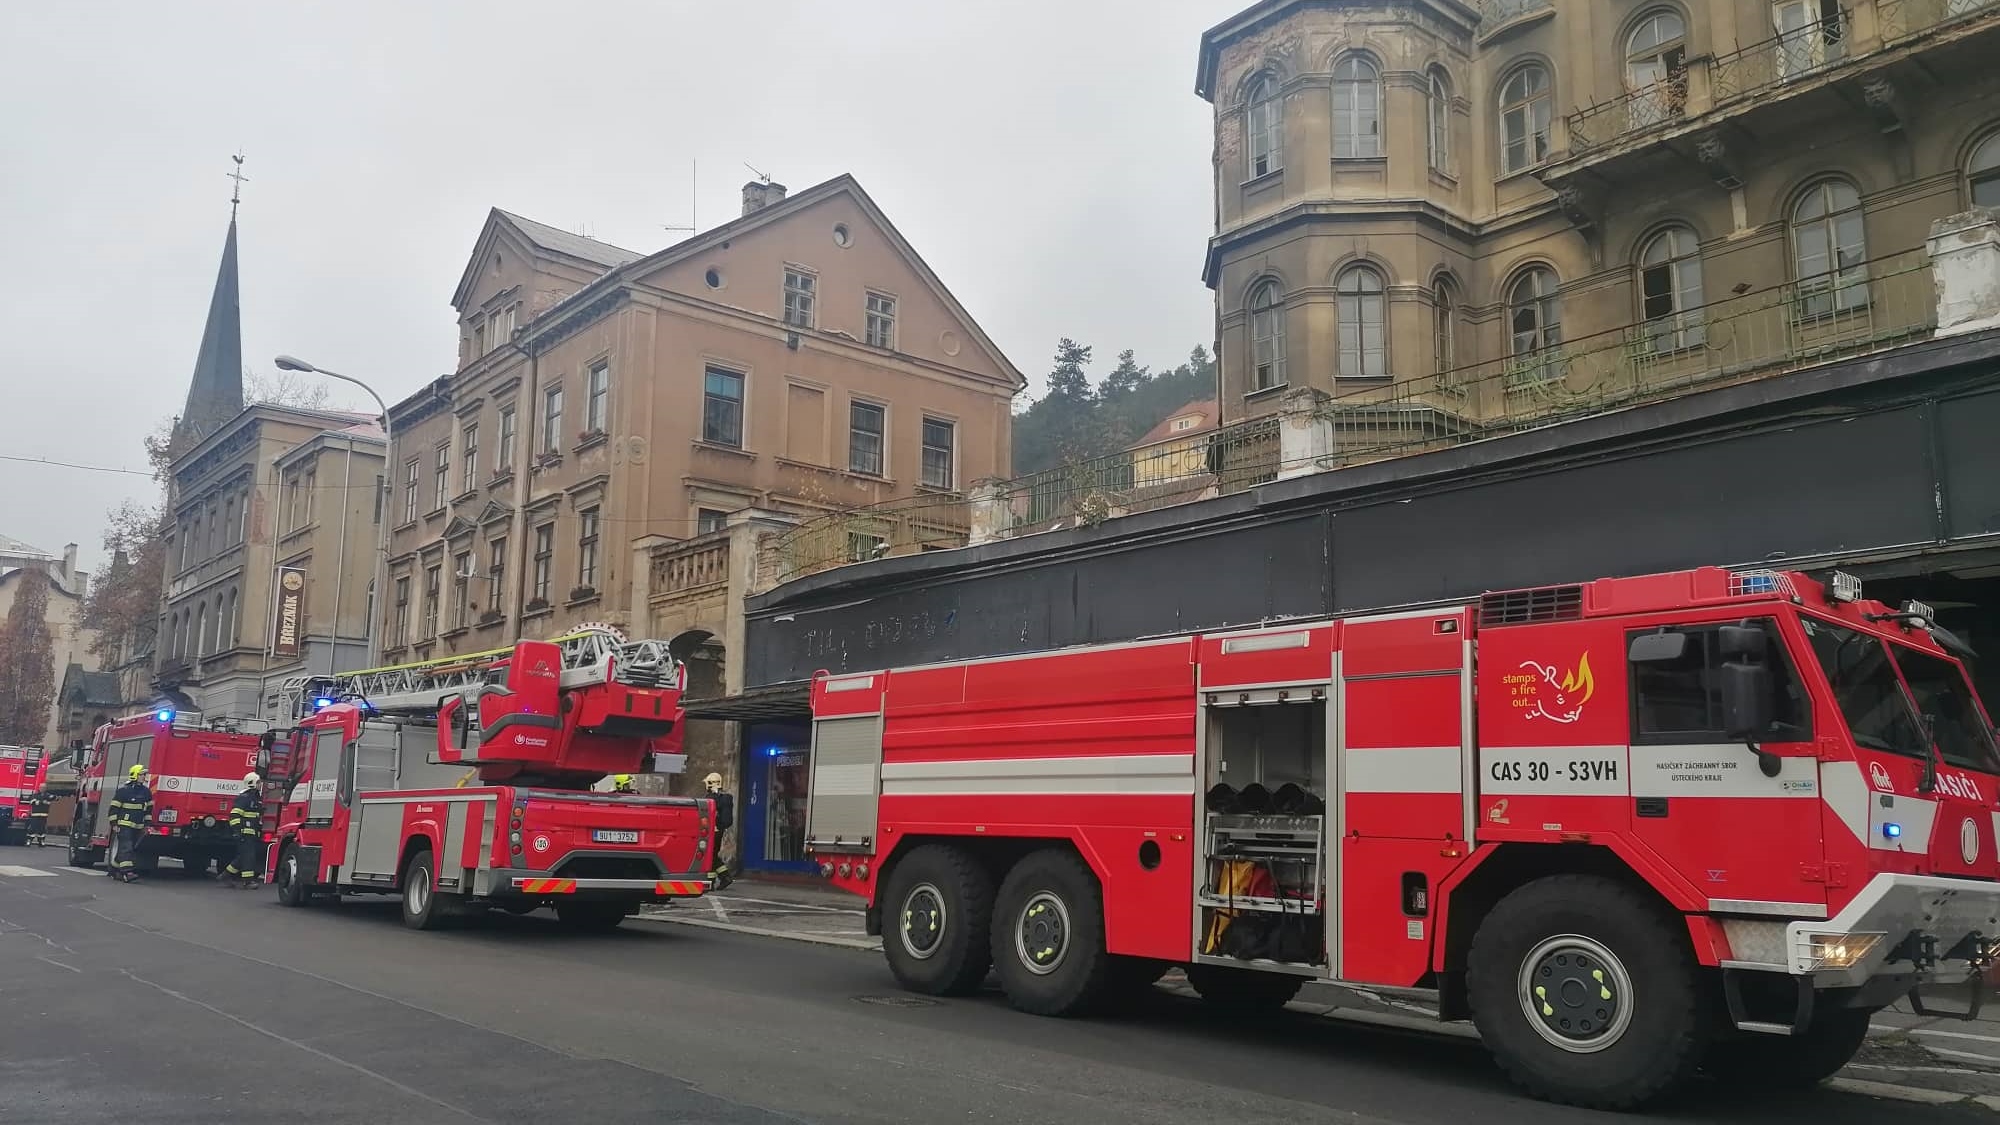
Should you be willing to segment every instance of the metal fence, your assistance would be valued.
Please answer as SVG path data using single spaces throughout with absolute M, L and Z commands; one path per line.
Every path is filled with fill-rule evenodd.
M 1686 113 L 1689 88 L 1688 72 L 1681 68 L 1664 80 L 1571 113 L 1566 120 L 1570 147 L 1574 152 L 1587 152 L 1643 130 L 1680 121 Z
M 1883 42 L 1892 44 L 1944 25 L 1982 15 L 1993 16 L 2000 15 L 2000 0 L 1877 0 L 1877 17 Z
M 1850 8 L 1840 6 L 1833 15 L 1716 57 L 1710 68 L 1713 99 L 1716 105 L 1771 90 L 1817 73 L 1846 59 L 1852 16 Z

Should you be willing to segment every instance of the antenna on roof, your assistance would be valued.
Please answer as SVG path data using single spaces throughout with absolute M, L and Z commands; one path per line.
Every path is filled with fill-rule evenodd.
M 690 198 L 690 222 L 687 226 L 665 225 L 661 229 L 668 231 L 693 233 L 698 231 L 698 162 L 691 159 Z
M 772 177 L 746 162 L 744 162 L 744 166 L 748 169 L 765 184 L 769 184 L 773 182 Z
M 232 190 L 231 204 L 232 208 L 231 215 L 232 221 L 236 219 L 237 210 L 240 203 L 240 190 L 242 182 L 247 182 L 248 177 L 242 174 L 241 169 L 247 157 L 240 151 L 230 156 L 236 167 L 227 176 L 235 181 Z

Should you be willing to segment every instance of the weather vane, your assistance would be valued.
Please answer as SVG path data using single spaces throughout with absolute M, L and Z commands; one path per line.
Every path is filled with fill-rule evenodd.
M 242 174 L 241 169 L 246 158 L 243 153 L 239 152 L 230 156 L 236 166 L 234 170 L 227 174 L 234 182 L 231 201 L 232 207 L 232 222 L 236 217 L 237 209 L 240 203 L 240 194 L 241 184 L 247 181 L 248 177 Z

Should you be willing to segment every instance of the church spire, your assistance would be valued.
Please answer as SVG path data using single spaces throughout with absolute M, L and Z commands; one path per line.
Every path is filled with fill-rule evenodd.
M 231 201 L 232 210 L 220 265 L 186 402 L 175 429 L 175 444 L 184 447 L 209 435 L 243 409 L 243 396 L 236 211 L 240 201 L 243 155 L 231 156 L 238 167 L 229 174 L 235 183 Z

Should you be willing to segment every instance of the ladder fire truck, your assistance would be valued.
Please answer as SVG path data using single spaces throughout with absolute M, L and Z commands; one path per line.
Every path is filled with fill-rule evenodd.
M 259 736 L 242 728 L 260 721 L 204 717 L 201 713 L 164 708 L 121 718 L 98 728 L 78 767 L 77 801 L 69 841 L 69 863 L 81 867 L 94 866 L 105 857 L 112 833 L 109 803 L 133 764 L 143 765 L 152 776 L 153 812 L 133 861 L 140 872 L 155 871 L 161 858 L 175 858 L 191 873 L 203 872 L 212 861 L 218 870 L 230 860 L 235 844 L 227 823 L 231 801 L 242 790 L 244 774 L 260 767 Z
M 906 988 L 939 995 L 974 991 L 991 967 L 1014 1006 L 1047 1016 L 1080 1012 L 1179 966 L 1205 1001 L 1242 1012 L 1276 1011 L 1312 980 L 1427 998 L 1446 1020 L 1470 1019 L 1502 1068 L 1535 1096 L 1597 1108 L 1636 1108 L 1700 1072 L 1772 1086 L 1818 1082 L 1857 1051 L 1873 1012 L 1901 997 L 1975 1013 L 2000 932 L 2000 761 L 1991 724 L 1958 658 L 1969 651 L 1922 607 L 1865 601 L 1852 576 L 1706 569 L 1486 595 L 1470 603 L 815 679 L 809 846 L 830 879 L 863 897 L 892 972 Z
M 30 798 L 41 786 L 42 749 L 31 747 L 0 746 L 0 842 L 19 844 L 26 840 L 25 822 L 30 812 Z
M 407 926 L 429 930 L 471 910 L 494 907 L 520 914 L 551 905 L 565 926 L 609 930 L 645 903 L 701 895 L 711 887 L 715 839 L 713 802 L 705 798 L 655 797 L 592 791 L 608 774 L 679 771 L 681 665 L 660 641 L 636 641 L 595 630 L 550 641 L 522 641 L 509 648 L 418 664 L 348 673 L 303 685 L 305 718 L 273 738 L 272 763 L 281 803 L 269 863 L 280 903 L 297 907 L 319 897 L 348 893 L 399 894 Z

